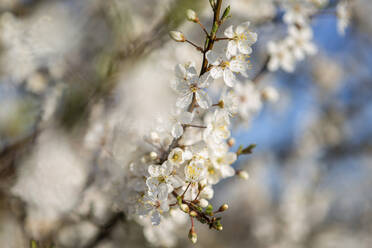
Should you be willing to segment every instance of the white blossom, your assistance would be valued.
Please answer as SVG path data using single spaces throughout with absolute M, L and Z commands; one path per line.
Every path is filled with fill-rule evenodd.
M 169 210 L 169 204 L 167 200 L 168 198 L 168 189 L 166 185 L 162 184 L 163 185 L 159 185 L 158 190 L 154 192 L 149 192 L 144 196 L 142 200 L 142 204 L 138 210 L 138 215 L 143 216 L 143 215 L 147 215 L 151 213 L 151 223 L 154 225 L 159 225 L 161 220 L 161 213 L 170 211 Z
M 181 165 L 187 160 L 191 159 L 192 155 L 190 151 L 187 150 L 185 151 L 180 148 L 176 147 L 178 148 L 173 149 L 169 154 L 168 158 L 168 162 L 175 166 L 179 166 Z
M 211 106 L 211 99 L 204 90 L 205 87 L 206 89 L 213 80 L 210 76 L 209 72 L 204 73 L 200 78 L 197 76 L 195 68 L 192 64 L 187 66 L 179 64 L 176 68 L 176 81 L 171 85 L 174 90 L 179 94 L 176 104 L 176 106 L 180 108 L 184 108 L 188 107 L 191 103 L 194 95 L 195 94 L 196 101 L 201 108 L 206 109 Z
M 169 193 L 172 192 L 175 187 L 179 187 L 182 183 L 181 179 L 176 175 L 173 175 L 173 165 L 167 161 L 160 166 L 161 165 L 150 165 L 148 169 L 148 172 L 151 176 L 147 178 L 146 183 L 149 188 L 149 191 L 157 193 L 161 189 L 162 185 L 166 185 L 167 188 Z
M 346 28 L 349 26 L 350 20 L 351 15 L 349 9 L 350 7 L 348 1 L 340 1 L 337 6 L 336 8 L 336 12 L 338 20 L 337 25 L 338 32 L 342 35 L 346 34 L 345 33 Z
M 225 139 L 229 138 L 230 136 L 230 132 L 229 128 L 230 122 L 227 112 L 222 110 L 216 110 L 213 114 L 207 115 L 205 121 L 206 125 L 206 129 L 204 131 L 203 135 L 204 139 L 207 143 L 210 142 L 220 143 Z
M 262 105 L 261 97 L 260 93 L 256 88 L 252 82 L 249 81 L 244 84 L 238 83 L 234 88 L 239 100 L 238 109 L 238 113 L 240 117 L 246 120 L 250 120 L 254 114 L 258 112 L 261 109 Z
M 313 33 L 310 27 L 301 27 L 300 29 L 294 26 L 289 27 L 289 33 L 290 35 L 287 40 L 288 44 L 292 51 L 294 56 L 297 60 L 303 60 L 305 57 L 305 55 L 314 55 L 317 51 L 317 50 L 316 46 L 312 43 Z
M 286 71 L 289 72 L 293 72 L 295 68 L 295 61 L 290 49 L 288 42 L 284 41 L 276 42 L 270 41 L 267 46 L 269 54 L 270 54 L 270 59 L 268 65 L 268 69 L 271 71 L 275 71 L 281 68 Z
M 257 34 L 253 32 L 252 33 L 249 29 L 250 22 L 244 22 L 236 27 L 235 31 L 232 25 L 227 28 L 224 33 L 226 37 L 230 39 L 227 46 L 227 51 L 229 55 L 230 56 L 234 56 L 239 54 L 237 53 L 247 54 L 251 54 L 252 50 L 251 46 L 257 41 Z
M 235 77 L 234 73 L 242 73 L 245 77 L 245 73 L 248 68 L 247 56 L 242 55 L 232 56 L 227 55 L 224 59 L 223 56 L 218 54 L 213 51 L 209 51 L 205 54 L 208 61 L 212 66 L 210 73 L 213 78 L 216 79 L 223 77 L 225 84 L 230 87 L 233 87 L 236 81 L 236 77 Z
M 171 126 L 171 133 L 174 138 L 179 138 L 183 133 L 183 124 L 190 124 L 192 121 L 193 117 L 192 113 L 186 111 L 182 109 L 177 108 L 172 111 L 170 121 L 169 119 Z
M 185 167 L 185 174 L 187 181 L 192 182 L 197 182 L 203 179 L 207 176 L 207 171 L 205 165 L 205 161 L 202 159 L 197 158 L 193 158 Z

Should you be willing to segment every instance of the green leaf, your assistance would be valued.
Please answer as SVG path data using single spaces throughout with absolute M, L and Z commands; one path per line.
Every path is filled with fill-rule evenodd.
M 242 144 L 241 147 L 240 145 L 236 153 L 237 155 L 237 156 L 249 154 L 252 154 L 253 150 L 256 146 L 256 144 L 250 144 L 250 145 L 244 148 L 243 148 Z

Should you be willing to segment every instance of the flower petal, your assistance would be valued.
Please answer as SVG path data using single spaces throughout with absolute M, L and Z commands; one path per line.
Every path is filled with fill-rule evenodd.
M 249 42 L 245 40 L 246 41 L 239 41 L 238 44 L 239 51 L 243 54 L 251 54 L 252 52 L 252 47 L 251 49 L 250 44 Z
M 231 26 L 230 26 L 224 31 L 224 35 L 229 38 L 233 38 L 234 37 L 233 26 L 232 24 Z
M 158 211 L 153 211 L 153 214 L 151 216 L 151 221 L 152 225 L 159 225 L 161 221 L 161 219 L 160 215 Z
M 211 77 L 210 72 L 208 72 L 204 73 L 199 79 L 199 81 L 198 85 L 200 88 L 204 88 L 209 87 L 209 86 L 213 81 L 213 77 Z
M 175 123 L 172 127 L 171 133 L 174 138 L 178 138 L 182 135 L 184 130 L 183 129 L 182 125 L 179 123 Z
M 249 26 L 250 26 L 250 22 L 248 21 L 246 22 L 245 22 L 237 26 L 236 31 L 237 34 L 239 35 L 243 33 L 248 30 Z
M 193 95 L 191 91 L 188 92 L 188 93 L 182 96 L 181 96 L 177 99 L 176 106 L 180 108 L 185 108 L 190 105 L 192 101 L 192 97 Z
M 220 60 L 220 56 L 215 52 L 211 50 L 210 50 L 206 53 L 206 57 L 209 63 L 213 65 L 219 65 L 220 61 L 218 60 Z
M 210 72 L 210 74 L 212 78 L 217 79 L 223 76 L 223 69 L 220 67 L 213 67 Z
M 211 99 L 206 92 L 202 91 L 203 90 L 199 90 L 195 93 L 196 97 L 196 100 L 200 107 L 204 109 L 208 109 L 212 104 L 212 100 Z
M 232 40 L 231 39 L 228 43 L 227 47 L 228 57 L 231 56 L 237 55 L 238 50 L 238 46 L 236 41 Z
M 226 69 L 223 71 L 223 75 L 225 83 L 227 86 L 232 87 L 234 86 L 235 82 L 236 81 L 235 76 L 231 70 L 230 69 Z

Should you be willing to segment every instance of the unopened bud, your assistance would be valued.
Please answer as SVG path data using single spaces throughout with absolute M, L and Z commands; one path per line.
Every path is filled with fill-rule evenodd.
M 158 158 L 158 154 L 155 152 L 150 152 L 150 154 L 149 154 L 151 159 L 154 160 Z
M 190 211 L 189 206 L 185 204 L 181 204 L 180 207 L 183 212 L 188 213 Z
M 242 170 L 241 170 L 237 172 L 237 174 L 239 177 L 240 178 L 244 180 L 248 180 L 249 179 L 249 175 L 246 171 Z
M 274 102 L 278 101 L 279 97 L 279 94 L 276 89 L 270 86 L 268 86 L 263 89 L 261 93 L 262 99 L 270 102 Z
M 233 138 L 229 138 L 231 139 L 228 139 L 227 143 L 229 147 L 231 147 L 235 145 L 235 139 Z
M 206 208 L 209 204 L 209 202 L 205 199 L 200 199 L 199 202 L 199 206 L 203 208 Z
M 223 230 L 223 226 L 221 225 L 219 225 L 215 228 L 219 231 L 222 231 Z
M 170 31 L 169 34 L 171 38 L 177 42 L 185 42 L 186 39 L 185 38 L 184 34 L 182 32 L 176 31 Z
M 187 19 L 192 22 L 193 22 L 197 23 L 199 20 L 199 19 L 196 13 L 192 9 L 188 9 L 186 12 Z
M 195 231 L 194 231 L 192 227 L 189 232 L 189 235 L 188 236 L 192 243 L 195 244 L 197 241 L 197 235 Z
M 198 215 L 196 211 L 192 210 L 193 211 L 190 211 L 189 215 L 193 217 L 196 217 Z
M 222 205 L 221 205 L 218 211 L 221 212 L 226 211 L 228 209 L 228 205 L 226 203 Z

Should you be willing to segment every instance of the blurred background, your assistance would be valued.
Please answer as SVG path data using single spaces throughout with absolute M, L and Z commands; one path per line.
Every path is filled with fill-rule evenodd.
M 197 51 L 189 46 L 172 42 L 168 35 L 168 30 L 181 30 L 196 43 L 202 44 L 202 33 L 197 25 L 185 22 L 185 10 L 189 8 L 196 10 L 206 27 L 210 28 L 212 15 L 208 1 L 192 0 L 0 0 L 0 248 L 29 248 L 31 240 L 36 240 L 39 247 L 92 247 L 103 248 L 126 247 L 192 247 L 187 238 L 188 228 L 173 223 L 165 226 L 175 234 L 169 238 L 155 232 L 143 228 L 133 220 L 127 220 L 119 208 L 123 169 L 136 155 L 136 145 L 151 128 L 157 114 L 175 99 L 168 85 L 172 79 L 175 64 L 194 60 L 199 67 L 201 59 Z M 368 248 L 372 243 L 372 137 L 372 16 L 372 6 L 369 0 L 354 0 L 351 8 L 352 20 L 344 36 L 338 34 L 334 0 L 327 12 L 312 19 L 314 40 L 319 50 L 317 54 L 298 64 L 295 72 L 291 74 L 282 71 L 263 74 L 259 84 L 274 86 L 281 95 L 277 103 L 265 105 L 261 112 L 247 125 L 234 127 L 233 134 L 237 145 L 256 143 L 257 147 L 252 155 L 239 159 L 235 167 L 247 170 L 250 175 L 248 182 L 229 178 L 216 186 L 214 202 L 218 204 L 227 202 L 230 207 L 223 219 L 224 231 L 218 233 L 197 225 L 199 240 L 196 247 L 239 247 L 272 248 L 312 247 L 327 248 Z M 265 59 L 267 41 L 283 38 L 287 28 L 281 23 L 275 2 L 260 0 L 226 0 L 224 4 L 232 4 L 232 17 L 228 24 L 250 20 L 260 39 L 253 47 L 251 76 L 256 75 Z

